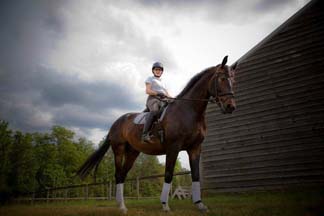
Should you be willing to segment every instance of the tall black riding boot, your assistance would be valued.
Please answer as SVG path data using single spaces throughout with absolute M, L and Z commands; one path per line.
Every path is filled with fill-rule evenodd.
M 152 142 L 149 132 L 151 128 L 155 117 L 155 113 L 154 112 L 150 112 L 146 117 L 146 121 L 144 125 L 142 136 L 142 141 L 150 143 L 151 142 Z

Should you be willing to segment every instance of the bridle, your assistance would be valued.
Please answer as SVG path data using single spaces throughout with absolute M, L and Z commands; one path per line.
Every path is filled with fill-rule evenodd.
M 224 96 L 230 96 L 234 97 L 234 94 L 232 90 L 230 89 L 231 90 L 227 92 L 223 92 L 221 93 L 219 92 L 218 83 L 219 77 L 220 79 L 220 74 L 222 74 L 221 76 L 225 76 L 224 79 L 227 79 L 229 82 L 232 89 L 232 82 L 228 74 L 218 72 L 214 77 L 213 82 L 211 82 L 215 84 L 210 86 L 212 87 L 209 87 L 209 92 L 212 97 L 217 98 Z

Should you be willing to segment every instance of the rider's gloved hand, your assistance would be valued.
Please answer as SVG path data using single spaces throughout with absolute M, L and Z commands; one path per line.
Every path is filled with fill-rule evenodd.
M 157 93 L 157 96 L 161 98 L 162 99 L 168 97 L 163 93 L 159 93 L 161 92 Z

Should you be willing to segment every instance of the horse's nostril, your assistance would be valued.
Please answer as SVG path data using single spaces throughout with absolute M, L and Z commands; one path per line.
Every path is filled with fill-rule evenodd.
M 226 107 L 226 110 L 230 113 L 232 113 L 235 109 L 235 107 L 230 104 L 229 103 Z

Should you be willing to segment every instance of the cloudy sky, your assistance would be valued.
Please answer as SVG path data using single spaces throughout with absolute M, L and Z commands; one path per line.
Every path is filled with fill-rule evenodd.
M 233 63 L 307 3 L 308 0 L 197 0 L 123 0 L 119 1 L 105 0 L 80 1 L 76 0 L 62 1 L 37 0 L 33 1 L 9 1 L 0 2 L 0 119 L 8 121 L 12 129 L 18 129 L 26 132 L 47 131 L 54 125 L 60 125 L 75 131 L 78 136 L 83 136 L 97 143 L 103 138 L 116 118 L 126 112 L 141 111 L 144 107 L 146 96 L 144 92 L 144 80 L 151 75 L 151 66 L 154 61 L 162 61 L 165 66 L 164 79 L 172 95 L 176 96 L 193 75 L 210 66 L 218 64 L 225 55 L 229 55 L 229 64 Z M 181 153 L 181 163 L 188 168 L 186 153 Z

